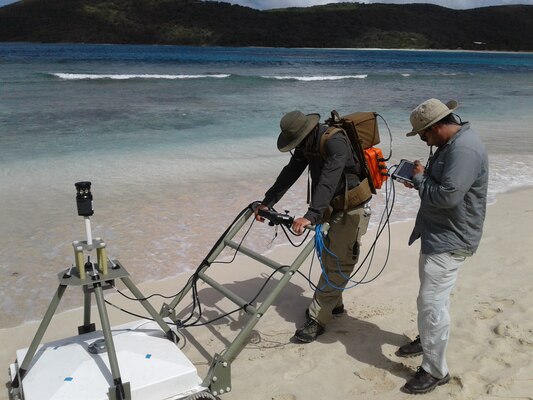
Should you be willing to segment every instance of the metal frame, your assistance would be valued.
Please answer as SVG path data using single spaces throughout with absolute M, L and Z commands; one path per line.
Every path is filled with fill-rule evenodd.
M 198 278 L 219 292 L 234 303 L 243 308 L 246 313 L 251 317 L 237 336 L 223 352 L 214 356 L 207 374 L 202 384 L 215 396 L 231 391 L 231 363 L 245 346 L 254 327 L 283 290 L 295 273 L 314 249 L 314 241 L 310 240 L 290 265 L 283 265 L 233 241 L 235 236 L 254 213 L 250 206 L 219 241 L 208 257 L 202 262 L 197 272 Z M 245 300 L 210 277 L 206 273 L 212 263 L 226 247 L 230 248 L 257 261 L 262 264 L 280 272 L 284 275 L 259 307 L 255 308 Z M 193 287 L 193 282 L 189 281 L 183 290 L 173 300 L 170 304 L 163 304 L 160 313 L 161 317 L 169 317 L 177 323 L 175 309 Z M 329 224 L 323 224 L 322 232 L 326 235 L 329 228 Z M 309 230 L 315 228 L 311 226 Z

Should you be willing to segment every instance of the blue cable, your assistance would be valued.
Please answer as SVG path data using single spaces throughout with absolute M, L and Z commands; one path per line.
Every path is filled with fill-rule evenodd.
M 352 288 L 360 284 L 356 282 L 352 285 L 348 287 L 339 287 L 329 281 L 328 275 L 322 259 L 322 255 L 324 250 L 332 256 L 336 261 L 337 268 L 341 276 L 345 278 L 347 281 L 351 281 L 350 277 L 348 277 L 341 271 L 339 259 L 337 255 L 327 248 L 324 242 L 324 237 L 325 235 L 322 230 L 322 224 L 317 224 L 315 227 L 315 248 L 317 255 L 317 257 L 320 263 L 322 271 L 322 275 L 326 282 L 324 286 L 318 290 L 322 291 L 327 285 L 334 289 L 344 291 Z

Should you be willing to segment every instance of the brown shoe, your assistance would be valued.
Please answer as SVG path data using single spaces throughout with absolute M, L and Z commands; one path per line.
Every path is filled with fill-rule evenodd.
M 423 369 L 422 367 L 419 367 L 414 377 L 405 384 L 402 389 L 405 392 L 411 394 L 421 394 L 429 392 L 436 388 L 438 386 L 448 383 L 450 379 L 450 375 L 448 374 L 444 377 L 440 379 L 434 377 Z
M 420 336 L 418 335 L 415 340 L 409 343 L 402 346 L 397 350 L 396 355 L 402 357 L 412 357 L 417 356 L 423 354 L 423 350 L 421 345 Z

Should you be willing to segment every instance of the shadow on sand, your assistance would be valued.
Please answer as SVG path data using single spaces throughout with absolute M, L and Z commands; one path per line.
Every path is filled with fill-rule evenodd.
M 383 330 L 376 324 L 353 317 L 346 313 L 336 316 L 328 326 L 325 333 L 317 338 L 318 343 L 328 343 L 341 342 L 346 349 L 347 355 L 362 363 L 388 372 L 402 378 L 407 378 L 412 375 L 413 371 L 404 365 L 389 358 L 383 353 L 383 345 L 398 347 L 408 342 L 409 338 L 404 335 Z M 303 288 L 290 281 L 265 314 L 266 319 L 270 313 L 276 313 L 289 322 L 294 323 L 294 329 L 305 321 L 305 310 L 308 306 L 311 299 L 305 296 Z M 247 280 L 223 285 L 247 301 L 257 297 L 253 305 L 257 307 L 263 302 L 277 282 L 280 274 L 266 283 L 267 274 Z M 215 289 L 210 287 L 201 289 L 198 293 L 202 306 L 202 322 L 210 321 L 239 308 L 234 304 L 225 304 L 224 310 L 219 303 L 225 298 Z M 226 347 L 232 342 L 218 331 L 220 326 L 227 325 L 233 331 L 239 333 L 250 319 L 250 315 L 241 310 L 206 324 L 207 329 Z M 194 328 L 190 328 L 182 333 L 194 346 L 198 348 L 209 363 L 212 357 L 199 343 L 194 340 Z M 295 343 L 292 334 L 288 334 L 283 346 Z M 181 312 L 179 316 L 184 317 L 190 313 L 190 306 Z M 259 331 L 253 330 L 252 336 L 260 335 Z M 261 342 L 261 338 L 256 337 L 255 341 Z M 264 284 L 264 289 L 259 293 Z

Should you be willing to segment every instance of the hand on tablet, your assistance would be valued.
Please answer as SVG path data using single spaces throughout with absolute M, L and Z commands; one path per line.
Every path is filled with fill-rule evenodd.
M 420 160 L 415 160 L 414 163 L 413 172 L 413 176 L 419 173 L 424 173 L 425 169 L 425 168 L 422 164 Z

